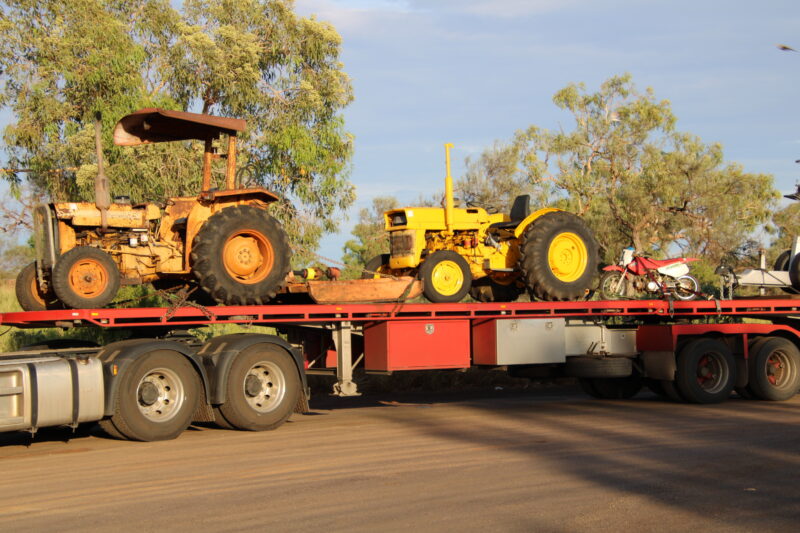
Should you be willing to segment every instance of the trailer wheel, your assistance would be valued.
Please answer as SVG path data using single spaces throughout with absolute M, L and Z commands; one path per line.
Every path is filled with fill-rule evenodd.
M 760 345 L 749 366 L 749 388 L 757 398 L 770 401 L 781 401 L 786 400 L 794 396 L 800 388 L 800 351 L 790 340 L 773 336 Z
M 660 384 L 666 398 L 675 402 L 682 403 L 688 401 L 683 397 L 678 388 L 675 381 L 669 380 L 661 380 Z
M 558 301 L 583 299 L 592 287 L 598 260 L 598 245 L 591 231 L 583 220 L 574 214 L 560 211 L 545 214 L 537 219 L 525 229 L 520 245 L 520 258 L 519 265 L 530 295 L 541 300 Z
M 746 361 L 747 367 L 745 373 L 748 378 L 748 383 L 744 386 L 738 386 L 733 389 L 741 398 L 748 400 L 754 400 L 756 398 L 750 386 L 750 375 L 754 359 L 760 348 L 771 337 L 763 336 L 759 336 L 750 340 L 748 344 L 748 350 L 749 356 Z
M 643 385 L 641 377 L 637 375 L 632 375 L 627 377 L 615 378 L 580 378 L 579 383 L 582 389 L 591 396 L 600 399 L 628 399 L 634 397 L 641 389 Z
M 426 257 L 419 269 L 419 276 L 423 283 L 423 293 L 428 300 L 435 303 L 458 302 L 462 300 L 470 290 L 472 282 L 472 276 L 469 266 L 464 258 L 457 253 L 449 250 L 438 250 Z
M 700 338 L 692 341 L 685 345 L 678 354 L 675 385 L 681 394 L 687 401 L 695 403 L 718 403 L 727 399 L 732 391 L 736 382 L 735 362 L 729 347 L 722 341 L 710 338 Z
M 201 287 L 219 303 L 230 305 L 256 305 L 265 303 L 275 296 L 284 283 L 290 267 L 290 249 L 286 235 L 280 224 L 263 209 L 247 205 L 224 208 L 210 217 L 196 235 L 191 253 L 192 269 Z
M 232 363 L 226 381 L 226 398 L 224 403 L 215 407 L 215 417 L 223 428 L 226 424 L 236 429 L 254 431 L 272 430 L 284 423 L 291 415 L 301 393 L 301 384 L 296 366 L 290 355 L 283 349 L 268 345 L 260 344 L 242 351 Z
M 644 378 L 643 383 L 647 389 L 648 389 L 659 397 L 662 398 L 668 398 L 665 391 L 661 380 L 650 378 Z
M 83 309 L 103 307 L 112 301 L 120 287 L 120 272 L 112 257 L 107 253 L 97 248 L 88 246 L 78 246 L 63 254 L 56 262 L 53 268 L 52 277 L 53 290 L 60 301 L 70 308 Z
M 631 359 L 624 357 L 599 358 L 583 356 L 573 356 L 566 358 L 565 371 L 568 376 L 583 378 L 623 378 L 631 376 L 633 368 Z
M 194 368 L 186 358 L 178 353 L 166 350 L 157 350 L 143 355 L 133 361 L 123 374 L 115 400 L 114 413 L 110 420 L 105 421 L 104 430 L 108 427 L 107 421 L 113 424 L 111 434 L 114 428 L 125 437 L 132 440 L 149 441 L 174 439 L 188 427 L 199 404 L 202 385 Z

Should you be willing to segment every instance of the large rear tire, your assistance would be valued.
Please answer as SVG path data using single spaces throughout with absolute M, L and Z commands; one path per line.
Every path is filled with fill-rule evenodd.
M 749 378 L 748 389 L 759 399 L 771 401 L 783 401 L 792 398 L 800 388 L 800 352 L 793 342 L 779 337 L 773 337 L 760 344 L 751 356 L 749 367 Z
M 70 250 L 61 256 L 54 265 L 52 275 L 53 290 L 60 301 L 69 308 L 86 309 L 103 307 L 112 301 L 118 292 L 120 285 L 120 272 L 112 257 L 107 253 L 97 248 L 86 246 L 79 246 Z
M 361 279 L 376 279 L 381 277 L 381 274 L 389 274 L 389 266 L 390 254 L 380 254 L 373 257 L 366 263 L 361 275 Z
M 302 393 L 298 370 L 291 356 L 284 349 L 262 344 L 248 348 L 241 352 L 232 363 L 226 382 L 226 397 L 224 403 L 214 408 L 215 419 L 220 426 L 252 431 L 272 430 L 284 423 L 291 415 Z
M 195 237 L 191 253 L 192 269 L 200 285 L 216 302 L 226 305 L 257 305 L 265 303 L 275 296 L 284 284 L 289 271 L 291 253 L 287 237 L 280 224 L 263 209 L 247 205 L 225 208 L 211 216 Z
M 423 293 L 428 300 L 435 303 L 446 303 L 459 302 L 469 293 L 472 282 L 472 277 L 469 266 L 465 259 L 457 253 L 449 250 L 438 250 L 426 257 L 419 269 L 419 276 L 423 283 Z
M 168 350 L 157 350 L 138 357 L 125 372 L 122 376 L 114 402 L 114 413 L 110 419 L 105 421 L 101 427 L 114 437 L 120 434 L 129 439 L 143 441 L 169 440 L 177 437 L 188 427 L 199 404 L 202 386 L 193 365 L 182 355 Z
M 591 231 L 582 219 L 575 215 L 564 211 L 559 211 L 546 214 L 537 219 L 525 229 L 520 246 L 520 266 L 526 285 L 531 296 L 543 300 L 558 301 L 577 300 L 585 297 L 591 289 L 598 262 L 598 245 Z
M 724 342 L 711 338 L 700 338 L 687 343 L 678 354 L 675 383 L 682 396 L 688 401 L 694 403 L 718 403 L 727 399 L 733 390 L 736 383 L 736 364 L 730 349 Z

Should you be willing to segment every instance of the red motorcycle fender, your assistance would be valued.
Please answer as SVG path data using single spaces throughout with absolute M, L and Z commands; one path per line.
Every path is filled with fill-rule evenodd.
M 605 271 L 618 271 L 622 272 L 624 269 L 621 267 L 617 265 L 608 265 L 610 266 L 603 267 L 602 270 Z

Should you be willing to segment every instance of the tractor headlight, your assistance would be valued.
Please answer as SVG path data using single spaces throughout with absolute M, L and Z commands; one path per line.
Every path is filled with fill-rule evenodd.
M 391 223 L 392 226 L 403 226 L 407 225 L 407 219 L 405 213 L 397 213 L 393 215 L 392 214 Z

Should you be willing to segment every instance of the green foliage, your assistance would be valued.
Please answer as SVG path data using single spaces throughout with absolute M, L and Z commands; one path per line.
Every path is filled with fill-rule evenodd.
M 363 268 L 370 259 L 380 254 L 389 253 L 389 241 L 388 234 L 385 230 L 383 214 L 387 210 L 398 207 L 398 201 L 393 197 L 375 197 L 371 207 L 361 209 L 359 213 L 359 220 L 351 234 L 356 238 L 347 241 L 344 246 L 344 252 L 343 260 L 346 266 L 342 276 L 346 279 L 356 279 L 360 277 Z
M 500 182 L 498 196 L 505 197 L 509 182 L 515 187 L 524 185 L 534 198 L 534 205 L 554 205 L 581 214 L 592 227 L 601 245 L 606 263 L 616 261 L 621 248 L 632 244 L 638 250 L 655 256 L 681 253 L 700 256 L 712 266 L 731 254 L 747 255 L 752 252 L 751 232 L 768 220 L 777 196 L 770 175 L 746 173 L 740 165 L 725 162 L 720 144 L 706 144 L 694 135 L 676 131 L 676 119 L 667 100 L 656 100 L 652 89 L 638 93 L 629 75 L 611 77 L 593 94 L 581 84 L 571 84 L 556 93 L 553 100 L 558 107 L 570 113 L 575 121 L 572 129 L 550 131 L 534 126 L 517 133 L 509 144 L 495 146 L 486 150 L 477 169 L 480 178 L 469 178 L 473 181 Z M 502 179 L 492 178 L 492 169 L 497 169 Z
M 523 194 L 528 187 L 527 175 L 519 170 L 520 144 L 516 143 L 505 144 L 496 142 L 493 146 L 485 150 L 477 160 L 467 157 L 466 162 L 466 170 L 464 176 L 457 180 L 454 186 L 454 194 L 459 198 L 461 206 L 472 205 L 499 212 L 508 213 L 516 196 Z
M 239 162 L 241 181 L 271 189 L 284 199 L 274 209 L 301 250 L 314 250 L 322 234 L 337 229 L 338 214 L 354 201 L 354 190 L 348 179 L 353 137 L 345 131 L 341 111 L 352 99 L 352 88 L 339 60 L 341 38 L 331 25 L 294 14 L 292 0 L 186 0 L 179 11 L 167 0 L 72 0 L 26 0 L 5 4 L 0 19 L 0 103 L 9 106 L 16 118 L 4 131 L 10 166 L 33 169 L 27 180 L 55 200 L 91 199 L 96 171 L 92 124 L 95 111 L 103 113 L 104 153 L 112 194 L 126 194 L 137 200 L 196 194 L 199 188 L 202 147 L 195 143 L 171 143 L 128 148 L 111 147 L 111 132 L 116 119 L 141 107 L 160 107 L 242 117 L 248 120 L 248 129 L 240 138 Z M 218 164 L 213 177 L 219 182 L 224 165 Z M 20 186 L 19 175 L 9 178 Z

